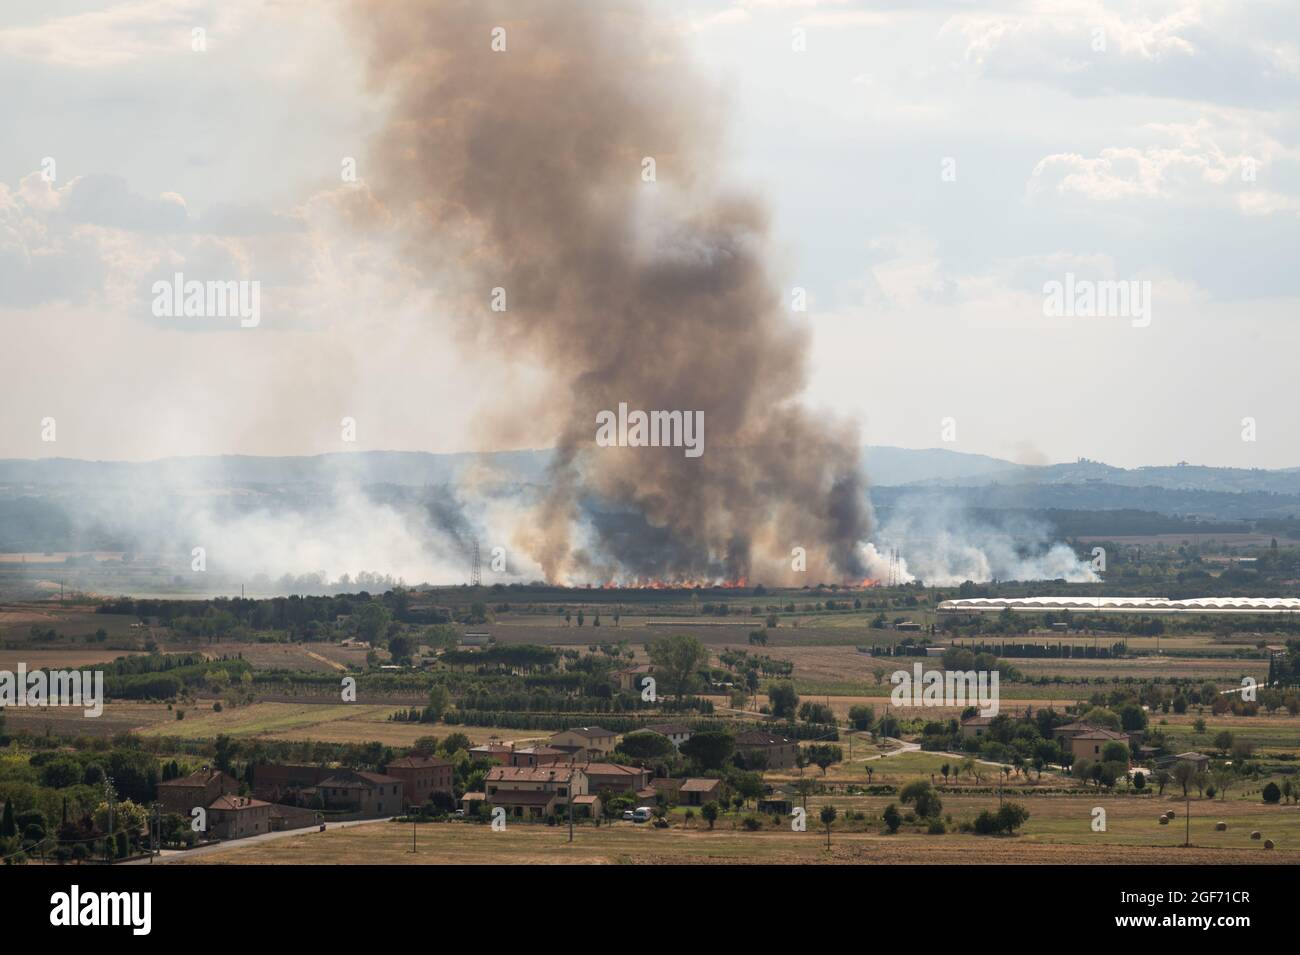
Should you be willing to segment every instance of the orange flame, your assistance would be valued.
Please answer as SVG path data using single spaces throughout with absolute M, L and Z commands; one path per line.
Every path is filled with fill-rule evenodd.
M 732 580 L 713 580 L 683 578 L 667 580 L 648 578 L 636 578 L 629 580 L 607 582 L 600 585 L 602 589 L 648 589 L 652 590 L 729 589 L 743 589 L 749 587 L 748 578 L 743 577 Z

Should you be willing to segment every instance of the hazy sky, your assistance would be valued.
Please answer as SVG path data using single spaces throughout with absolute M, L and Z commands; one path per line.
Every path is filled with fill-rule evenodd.
M 1300 466 L 1300 415 L 1292 382 L 1300 341 L 1300 149 L 1300 29 L 1293 4 L 1010 2 L 657 1 L 654 8 L 685 37 L 725 135 L 725 190 L 755 192 L 770 205 L 778 251 L 773 284 L 806 290 L 814 360 L 807 402 L 858 417 L 867 443 L 975 451 L 1032 463 L 1088 457 L 1128 466 L 1179 461 L 1262 467 Z M 490 329 L 469 336 L 437 292 L 406 272 L 381 234 L 352 228 L 367 201 L 368 144 L 386 105 L 367 91 L 361 57 L 334 5 L 318 2 L 155 0 L 98 4 L 50 1 L 0 9 L 0 241 L 0 366 L 5 374 L 0 456 L 136 459 L 178 454 L 309 454 L 353 448 L 479 450 L 482 415 L 515 421 L 514 447 L 546 446 L 555 432 L 534 374 L 496 361 Z M 178 271 L 194 278 L 254 278 L 261 283 L 261 323 L 154 317 L 150 286 Z M 1044 285 L 1069 275 L 1077 282 L 1150 282 L 1150 315 L 1045 316 Z M 340 441 L 342 417 L 357 420 L 356 444 Z M 356 158 L 357 182 L 342 181 L 344 157 Z M 57 441 L 41 441 L 43 418 L 55 418 Z M 194 51 L 194 27 L 203 27 L 206 50 Z M 1257 440 L 1241 440 L 1249 416 Z

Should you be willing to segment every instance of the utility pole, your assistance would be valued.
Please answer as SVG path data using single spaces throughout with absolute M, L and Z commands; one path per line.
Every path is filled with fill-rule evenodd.
M 1185 847 L 1190 847 L 1190 795 L 1188 791 L 1185 797 Z
M 573 802 L 574 775 L 571 771 L 568 788 L 568 811 L 569 843 L 573 843 L 574 835 Z

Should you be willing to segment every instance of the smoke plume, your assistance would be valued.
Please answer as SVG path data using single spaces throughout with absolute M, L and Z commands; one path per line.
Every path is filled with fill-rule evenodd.
M 721 165 L 720 123 L 674 36 L 642 7 L 624 2 L 523 4 L 461 0 L 419 4 L 366 1 L 354 8 L 356 27 L 368 40 L 370 79 L 391 107 L 371 151 L 368 185 L 403 235 L 405 257 L 441 295 L 448 311 L 476 327 L 480 346 L 544 372 L 549 383 L 545 407 L 515 409 L 559 423 L 548 487 L 513 537 L 552 582 L 758 579 L 773 583 L 860 578 L 869 511 L 854 429 L 809 413 L 797 401 L 806 381 L 807 331 L 791 320 L 767 264 L 768 222 L 762 203 L 728 191 Z M 678 447 L 596 447 L 596 415 L 624 401 L 630 409 L 703 411 L 706 441 L 703 456 L 688 459 Z M 794 547 L 807 551 L 807 575 L 791 573 Z M 504 312 L 488 307 L 495 288 L 504 292 Z
M 891 550 L 899 554 L 894 573 L 904 583 L 918 579 L 928 585 L 955 586 L 965 582 L 1063 580 L 1070 582 L 1088 582 L 1100 579 L 1088 564 L 1078 558 L 1069 546 L 1054 539 L 1053 530 L 1041 520 L 1010 512 L 999 514 L 996 520 L 983 519 L 971 513 L 958 499 L 929 493 L 901 498 L 892 506 L 874 536 L 876 541 L 865 548 L 864 560 L 872 577 L 886 579 Z

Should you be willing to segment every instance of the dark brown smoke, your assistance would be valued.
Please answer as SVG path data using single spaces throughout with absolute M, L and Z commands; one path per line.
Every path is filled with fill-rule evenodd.
M 616 2 L 495 2 L 480 0 L 408 3 L 360 2 L 353 24 L 368 40 L 372 80 L 392 108 L 371 152 L 371 187 L 388 213 L 410 228 L 406 255 L 440 291 L 452 290 L 454 308 L 484 328 L 482 343 L 546 369 L 555 383 L 545 412 L 561 421 L 551 487 L 517 540 L 556 582 L 731 579 L 796 584 L 863 576 L 857 546 L 869 530 L 859 448 L 851 428 L 810 416 L 796 401 L 806 381 L 807 332 L 791 320 L 767 266 L 767 215 L 759 202 L 729 193 L 719 167 L 719 123 L 675 36 L 639 6 Z M 597 448 L 596 414 L 623 402 L 633 409 L 704 411 L 704 456 L 688 459 L 680 448 Z M 790 570 L 793 547 L 807 549 L 807 575 Z M 508 311 L 488 310 L 494 287 L 506 289 Z M 657 182 L 642 181 L 642 157 L 655 159 Z M 492 51 L 492 30 L 504 28 L 506 51 Z

